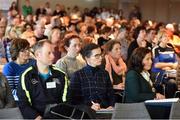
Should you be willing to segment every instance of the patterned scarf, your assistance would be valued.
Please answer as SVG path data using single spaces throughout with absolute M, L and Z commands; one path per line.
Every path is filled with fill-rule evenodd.
M 126 64 L 124 62 L 121 57 L 118 59 L 118 66 L 110 55 L 105 55 L 106 65 L 105 66 L 105 70 L 107 70 L 109 74 L 111 81 L 113 84 L 112 72 L 112 68 L 116 74 L 120 75 L 124 74 L 127 70 Z

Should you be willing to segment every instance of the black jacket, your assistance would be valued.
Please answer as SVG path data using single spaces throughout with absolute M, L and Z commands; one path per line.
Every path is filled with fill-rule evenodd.
M 27 119 L 33 119 L 37 117 L 39 115 L 43 116 L 45 109 L 46 105 L 51 104 L 60 103 L 64 101 L 66 101 L 67 85 L 68 82 L 64 73 L 62 73 L 59 69 L 52 66 L 50 66 L 50 72 L 51 70 L 50 77 L 46 80 L 42 80 L 37 69 L 37 66 L 31 66 L 22 73 L 18 87 L 19 109 L 20 108 L 21 111 L 24 118 Z

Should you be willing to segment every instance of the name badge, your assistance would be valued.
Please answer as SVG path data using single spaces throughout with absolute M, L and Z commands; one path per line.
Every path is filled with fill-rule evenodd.
M 56 82 L 47 82 L 46 85 L 47 89 L 54 88 L 56 88 Z

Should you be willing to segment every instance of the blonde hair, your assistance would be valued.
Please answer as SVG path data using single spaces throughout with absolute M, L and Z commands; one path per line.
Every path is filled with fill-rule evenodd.
M 163 29 L 159 31 L 157 35 L 158 44 L 159 43 L 160 43 L 163 37 L 163 36 L 167 35 L 167 33 L 165 29 Z

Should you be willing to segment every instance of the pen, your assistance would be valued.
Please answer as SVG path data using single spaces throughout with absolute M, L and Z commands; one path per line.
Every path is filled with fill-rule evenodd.
M 97 104 L 92 101 L 91 102 L 93 104 Z

